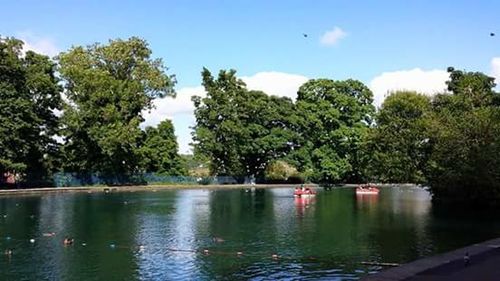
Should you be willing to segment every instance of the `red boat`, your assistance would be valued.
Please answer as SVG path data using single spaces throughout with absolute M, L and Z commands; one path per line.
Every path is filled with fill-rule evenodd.
M 311 189 L 306 187 L 307 188 L 301 187 L 297 187 L 296 189 L 295 187 L 294 196 L 297 197 L 304 197 L 315 196 L 317 192 Z
M 361 185 L 356 188 L 356 194 L 363 195 L 363 194 L 374 195 L 378 195 L 380 191 L 375 185 L 371 185 L 367 184 L 369 185 Z

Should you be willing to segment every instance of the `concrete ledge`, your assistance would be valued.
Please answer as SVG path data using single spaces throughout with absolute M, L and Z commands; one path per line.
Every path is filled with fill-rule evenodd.
M 133 186 L 96 186 L 74 187 L 59 187 L 19 189 L 0 189 L 0 195 L 24 195 L 50 193 L 71 192 L 114 192 L 141 191 L 173 190 L 190 189 L 203 189 L 207 190 L 226 189 L 255 188 L 289 188 L 296 185 L 290 184 L 275 184 L 269 185 L 259 184 L 255 185 L 245 184 L 233 184 L 229 185 L 155 185 Z M 314 184 L 306 184 L 310 186 L 318 187 Z
M 439 272 L 439 275 L 445 276 L 447 272 L 450 274 L 470 267 L 464 267 L 464 256 L 468 251 L 472 267 L 475 261 L 481 261 L 486 259 L 490 256 L 500 254 L 500 237 L 477 244 L 476 244 L 431 257 L 420 259 L 394 268 L 388 269 L 372 275 L 369 275 L 361 279 L 365 281 L 385 281 L 408 280 L 429 280 L 428 277 L 418 276 L 428 273 Z

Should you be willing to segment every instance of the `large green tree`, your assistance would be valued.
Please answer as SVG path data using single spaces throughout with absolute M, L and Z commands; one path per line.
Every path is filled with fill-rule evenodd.
M 415 92 L 399 91 L 401 92 L 395 92 L 386 98 L 380 110 L 377 115 L 376 122 L 377 126 L 373 129 L 368 139 L 368 151 L 371 155 L 370 161 L 368 167 L 371 179 L 385 182 L 402 183 L 421 183 L 425 181 L 424 173 L 429 153 L 429 136 L 428 125 L 431 108 L 431 102 L 429 97 Z
M 174 132 L 174 128 L 172 123 L 170 120 L 166 120 L 159 123 L 157 127 L 146 127 L 144 133 L 144 139 L 141 148 L 140 147 L 142 159 L 141 167 L 147 172 L 153 172 L 175 176 L 186 175 L 187 171 L 182 159 L 178 153 L 178 146 Z
M 295 129 L 297 121 L 294 105 L 290 99 L 273 96 L 269 96 L 262 92 L 248 90 L 243 81 L 237 78 L 235 71 L 220 71 L 216 80 L 208 70 L 204 69 L 202 73 L 203 84 L 208 95 L 204 98 L 194 97 L 196 123 L 193 134 L 195 145 L 195 153 L 205 154 L 211 161 L 211 169 L 213 174 L 235 176 L 239 178 L 246 176 L 252 176 L 261 177 L 267 165 L 271 160 L 283 157 L 296 146 L 297 133 Z
M 143 120 L 141 111 L 152 108 L 152 100 L 159 97 L 174 96 L 175 77 L 165 73 L 166 69 L 161 59 L 151 59 L 151 49 L 144 40 L 134 37 L 127 40 L 110 40 L 108 44 L 95 44 L 87 47 L 77 46 L 59 55 L 60 73 L 64 82 L 65 92 L 68 102 L 65 106 L 63 115 L 65 144 L 64 148 L 65 162 L 65 170 L 86 173 L 96 172 L 106 175 L 120 176 L 129 174 L 140 170 L 141 158 L 140 147 L 143 135 L 139 125 Z
M 432 152 L 428 165 L 427 176 L 433 197 L 437 201 L 449 201 L 462 204 L 470 204 L 478 206 L 495 205 L 500 205 L 500 110 L 498 102 L 499 94 L 494 91 L 494 79 L 478 72 L 465 72 L 449 68 L 450 78 L 448 83 L 450 94 L 437 95 L 433 101 L 434 114 L 430 125 Z
M 291 158 L 300 159 L 301 168 L 313 181 L 328 182 L 351 181 L 361 181 L 363 177 L 360 167 L 360 147 L 369 127 L 372 123 L 374 108 L 372 104 L 374 94 L 362 83 L 355 80 L 336 81 L 328 79 L 316 79 L 307 82 L 299 88 L 296 105 L 298 113 L 301 119 L 299 131 L 303 138 L 299 149 L 292 153 Z
M 23 180 L 28 184 L 45 184 L 46 177 L 54 167 L 52 163 L 57 150 L 57 144 L 54 138 L 58 128 L 58 119 L 54 111 L 61 109 L 61 88 L 55 75 L 55 65 L 48 57 L 31 51 L 23 52 L 23 42 L 13 38 L 0 38 L 0 125 L 0 175 L 6 172 L 21 174 Z

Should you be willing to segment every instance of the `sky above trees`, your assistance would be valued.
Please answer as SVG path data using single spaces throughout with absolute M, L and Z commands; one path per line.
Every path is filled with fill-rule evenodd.
M 193 106 L 189 96 L 203 94 L 200 72 L 204 66 L 213 71 L 234 68 L 251 89 L 262 90 L 267 93 L 296 98 L 297 89 L 310 78 L 346 79 L 351 78 L 362 80 L 374 93 L 375 104 L 379 106 L 388 90 L 414 90 L 432 94 L 445 89 L 446 69 L 450 65 L 458 69 L 474 69 L 500 78 L 500 26 L 497 15 L 500 5 L 498 1 L 374 1 L 359 3 L 348 1 L 252 1 L 208 1 L 204 3 L 185 1 L 172 2 L 168 1 L 127 2 L 121 1 L 83 1 L 70 3 L 63 1 L 11 1 L 2 4 L 3 14 L 0 35 L 17 37 L 25 41 L 28 48 L 52 56 L 68 49 L 73 45 L 85 45 L 100 42 L 106 43 L 109 38 L 126 38 L 137 36 L 149 41 L 154 57 L 161 57 L 178 79 L 176 101 L 169 98 L 155 100 L 156 109 L 146 115 L 146 125 L 155 125 L 167 117 L 172 119 L 178 136 L 181 154 L 189 150 L 191 127 L 194 121 Z M 490 36 L 492 32 L 499 35 Z

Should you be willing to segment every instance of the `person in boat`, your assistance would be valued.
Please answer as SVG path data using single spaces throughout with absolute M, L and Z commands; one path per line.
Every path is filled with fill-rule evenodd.
M 307 187 L 305 189 L 305 193 L 308 194 L 312 193 L 311 192 L 311 189 Z

